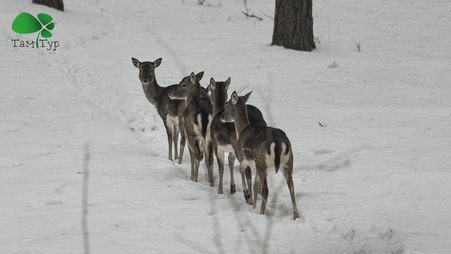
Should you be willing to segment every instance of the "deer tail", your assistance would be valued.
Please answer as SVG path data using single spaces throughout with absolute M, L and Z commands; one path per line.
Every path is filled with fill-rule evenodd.
M 275 169 L 276 173 L 277 173 L 280 166 L 280 161 L 282 153 L 281 150 L 281 144 L 279 142 L 275 142 L 274 149 L 274 161 Z
M 202 115 L 200 114 L 202 129 L 202 135 L 205 139 L 207 132 L 208 125 L 209 123 L 209 119 L 208 114 L 204 114 Z

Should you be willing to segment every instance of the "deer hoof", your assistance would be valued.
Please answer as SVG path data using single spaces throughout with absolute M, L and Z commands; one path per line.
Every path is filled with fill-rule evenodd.
M 293 220 L 295 220 L 299 218 L 300 218 L 300 216 L 298 212 L 296 210 L 293 214 Z
M 236 192 L 236 187 L 233 183 L 230 187 L 230 190 L 231 194 L 237 193 Z
M 253 205 L 253 203 L 250 195 L 249 192 L 245 191 L 244 193 L 245 199 L 247 204 L 252 205 Z

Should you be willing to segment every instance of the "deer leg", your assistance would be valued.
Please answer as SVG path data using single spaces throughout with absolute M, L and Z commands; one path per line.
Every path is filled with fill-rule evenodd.
M 223 151 L 218 149 L 218 147 L 215 147 L 215 152 L 217 160 L 218 167 L 219 169 L 219 179 L 218 190 L 218 194 L 223 194 L 223 183 L 224 165 L 224 153 Z
M 178 144 L 179 130 L 179 126 L 178 126 L 175 124 L 173 124 L 173 139 L 172 139 L 174 147 L 174 154 L 175 152 L 174 161 L 177 160 L 178 160 Z
M 287 184 L 290 194 L 292 202 L 293 210 L 293 220 L 295 220 L 298 218 L 300 218 L 300 216 L 296 203 L 296 199 L 295 195 L 294 186 L 292 178 L 292 170 L 288 169 L 289 168 L 284 168 L 283 171 L 284 177 L 286 178 Z
M 242 163 L 240 163 L 240 171 L 242 182 L 243 193 L 246 203 L 251 204 L 252 204 L 252 200 L 249 194 L 249 192 L 247 188 L 247 185 L 245 177 L 245 170 L 247 166 Z
M 198 180 L 198 174 L 200 161 L 203 159 L 203 154 L 200 145 L 198 141 L 194 139 L 189 139 L 188 142 L 189 142 L 188 146 L 191 150 L 192 148 L 193 167 L 194 171 L 194 181 L 197 182 Z
M 169 127 L 166 121 L 168 120 L 165 120 L 164 122 L 164 126 L 166 130 L 168 142 L 168 149 L 169 147 L 168 154 L 168 159 L 171 160 L 172 160 L 172 128 L 169 128 Z
M 181 118 L 179 118 L 179 127 L 181 139 L 180 137 L 180 150 L 179 154 L 178 163 L 181 164 L 182 162 L 184 150 L 186 143 L 186 134 L 184 130 L 183 123 L 183 119 Z
M 253 209 L 257 208 L 256 207 L 258 195 L 260 193 L 261 189 L 261 185 L 258 178 L 258 175 L 256 174 L 254 179 L 253 190 Z
M 194 155 L 191 149 L 189 147 L 188 151 L 189 149 L 190 158 L 191 170 L 191 174 L 190 178 L 193 182 L 195 178 L 194 177 Z
M 213 165 L 213 146 L 212 142 L 208 141 L 205 141 L 205 161 L 207 169 L 208 177 L 209 177 L 210 187 L 214 187 Z
M 260 214 L 265 214 L 266 204 L 268 199 L 268 195 L 269 193 L 267 184 L 266 167 L 260 166 L 258 167 L 257 168 L 257 172 L 261 186 L 262 202 L 261 207 Z
M 253 207 L 256 201 L 252 199 L 253 188 L 252 183 L 252 172 L 250 167 L 248 166 L 247 168 L 246 166 L 245 173 L 246 178 L 249 194 L 250 203 L 249 201 L 248 204 L 253 205 Z
M 194 181 L 197 182 L 198 182 L 198 178 L 199 166 L 200 162 L 196 157 L 194 160 Z
M 234 194 L 236 191 L 236 187 L 234 179 L 234 162 L 236 158 L 235 154 L 233 153 L 229 153 L 228 158 L 228 163 L 230 171 L 230 190 L 231 194 Z

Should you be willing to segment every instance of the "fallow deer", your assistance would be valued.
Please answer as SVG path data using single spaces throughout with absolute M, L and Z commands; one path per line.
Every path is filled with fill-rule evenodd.
M 197 74 L 192 73 L 180 82 L 176 89 L 174 89 L 167 95 L 172 99 L 181 99 L 185 101 L 185 111 L 183 115 L 183 122 L 185 134 L 188 141 L 188 146 L 191 159 L 191 180 L 198 182 L 198 177 L 199 164 L 205 155 L 205 158 L 210 185 L 210 186 L 214 187 L 213 172 L 213 161 L 212 146 L 209 133 L 209 127 L 212 117 L 212 106 L 210 100 L 207 98 L 202 96 L 202 88 L 199 82 L 203 75 L 203 71 Z
M 135 67 L 139 69 L 139 77 L 146 97 L 151 104 L 155 106 L 160 117 L 162 118 L 167 135 L 169 149 L 168 150 L 168 159 L 172 161 L 172 142 L 174 145 L 174 154 L 175 152 L 174 160 L 178 159 L 178 148 L 179 122 L 178 113 L 184 110 L 184 103 L 180 100 L 173 100 L 168 97 L 168 93 L 172 90 L 177 87 L 177 85 L 173 85 L 166 87 L 162 87 L 158 85 L 155 75 L 155 69 L 161 64 L 162 58 L 159 58 L 153 62 L 147 61 L 141 62 L 135 58 L 132 58 L 132 62 Z
M 211 138 L 219 169 L 219 180 L 218 193 L 222 195 L 223 191 L 224 157 L 224 153 L 228 152 L 228 163 L 230 171 L 230 190 L 231 194 L 236 193 L 236 188 L 234 180 L 234 162 L 236 158 L 235 151 L 237 148 L 237 138 L 235 128 L 235 124 L 232 122 L 223 123 L 220 119 L 222 114 L 227 100 L 227 94 L 228 88 L 231 82 L 230 78 L 223 82 L 214 80 L 212 77 L 210 83 L 207 87 L 208 94 L 213 105 L 213 119 L 210 128 Z M 246 105 L 248 113 L 250 124 L 257 125 L 266 126 L 266 123 L 260 110 L 254 106 L 250 105 Z M 241 171 L 241 176 L 244 196 L 247 203 L 251 203 L 251 199 L 245 179 L 246 175 L 248 179 L 249 184 L 251 175 L 250 168 L 246 168 L 246 173 Z
M 180 143 L 180 151 L 178 161 L 179 164 L 181 164 L 183 159 L 184 150 L 186 143 L 186 136 L 184 128 L 184 119 L 185 107 L 185 103 L 181 103 L 179 106 L 178 113 L 180 136 L 181 134 Z M 201 86 L 201 92 L 200 97 L 203 98 L 208 98 L 207 92 L 206 88 L 205 88 Z M 179 85 L 186 82 L 186 81 L 189 77 L 190 76 L 186 76 L 180 81 Z M 196 76 L 200 79 L 197 81 L 201 80 L 203 76 L 203 72 L 199 72 Z
M 283 131 L 279 129 L 263 126 L 257 126 L 250 124 L 246 103 L 252 92 L 240 97 L 236 92 L 233 92 L 230 100 L 226 103 L 224 112 L 221 117 L 221 121 L 226 122 L 234 122 L 237 138 L 238 136 L 237 153 L 241 170 L 248 167 L 256 171 L 261 187 L 262 201 L 260 213 L 264 215 L 268 198 L 267 173 L 268 168 L 275 168 L 276 173 L 281 170 L 286 180 L 291 197 L 293 209 L 293 220 L 300 217 L 296 202 L 294 187 L 292 178 L 293 166 L 293 153 L 289 139 Z

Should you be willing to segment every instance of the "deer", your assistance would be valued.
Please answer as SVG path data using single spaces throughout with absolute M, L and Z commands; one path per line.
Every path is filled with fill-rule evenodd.
M 178 161 L 178 164 L 182 164 L 183 157 L 185 145 L 186 145 L 186 137 L 184 123 L 185 103 L 181 103 L 179 106 L 178 111 L 179 127 L 179 131 L 181 136 L 180 141 L 180 149 Z M 208 98 L 207 92 L 206 88 L 205 88 L 201 86 L 201 90 L 200 97 L 203 98 Z M 202 79 L 204 72 L 200 72 L 195 75 L 199 78 L 198 82 Z M 179 82 L 178 86 L 179 85 L 183 83 L 187 81 L 188 76 L 186 76 Z
M 156 108 L 159 115 L 162 118 L 167 135 L 168 143 L 168 159 L 172 161 L 172 142 L 174 145 L 174 154 L 175 152 L 174 160 L 178 159 L 178 153 L 179 120 L 179 112 L 183 111 L 184 106 L 182 100 L 173 100 L 168 97 L 168 93 L 178 86 L 176 85 L 172 85 L 165 87 L 159 86 L 155 76 L 155 69 L 162 63 L 162 58 L 158 58 L 153 62 L 149 61 L 141 62 L 135 58 L 132 57 L 132 62 L 135 67 L 139 69 L 139 79 L 141 82 L 144 93 L 149 102 Z
M 296 203 L 294 187 L 292 178 L 293 168 L 293 153 L 290 141 L 287 136 L 282 130 L 275 128 L 250 124 L 248 112 L 246 104 L 252 92 L 250 92 L 243 96 L 239 96 L 235 90 L 231 95 L 231 99 L 225 104 L 225 108 L 220 119 L 224 122 L 234 122 L 236 134 L 238 140 L 236 153 L 240 163 L 240 169 L 244 171 L 244 168 L 249 167 L 256 172 L 261 189 L 262 200 L 260 214 L 265 214 L 265 211 L 269 193 L 267 181 L 267 174 L 268 168 L 274 168 L 276 173 L 281 170 L 285 178 L 291 197 L 293 209 L 293 219 L 301 218 Z
M 213 171 L 213 161 L 212 146 L 209 132 L 209 128 L 212 118 L 212 105 L 209 99 L 202 95 L 202 88 L 199 82 L 203 76 L 204 72 L 196 73 L 192 72 L 189 76 L 183 78 L 177 87 L 169 92 L 168 96 L 170 99 L 185 100 L 185 110 L 183 116 L 183 122 L 185 134 L 188 142 L 188 149 L 190 153 L 191 163 L 191 180 L 197 182 L 200 161 L 205 157 L 205 160 L 210 186 L 214 188 Z
M 219 170 L 219 178 L 218 193 L 223 194 L 224 155 L 226 151 L 228 154 L 228 164 L 230 171 L 230 193 L 233 194 L 236 192 L 236 188 L 234 178 L 234 162 L 236 158 L 235 150 L 237 149 L 237 138 L 235 128 L 235 124 L 232 122 L 223 123 L 220 119 L 225 107 L 226 102 L 228 97 L 227 92 L 231 82 L 230 76 L 226 81 L 216 81 L 211 77 L 207 90 L 211 101 L 213 105 L 213 119 L 210 128 L 211 138 Z M 252 105 L 246 105 L 250 124 L 261 126 L 267 126 L 267 125 L 260 110 L 256 107 Z M 244 197 L 247 203 L 251 205 L 251 200 L 247 184 L 251 182 L 250 180 L 251 174 L 250 168 L 246 168 L 246 172 L 240 172 L 242 181 L 243 191 Z M 249 178 L 248 179 L 246 184 L 245 177 Z

